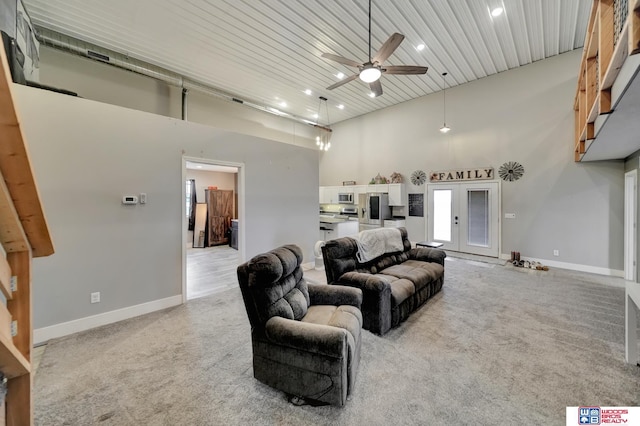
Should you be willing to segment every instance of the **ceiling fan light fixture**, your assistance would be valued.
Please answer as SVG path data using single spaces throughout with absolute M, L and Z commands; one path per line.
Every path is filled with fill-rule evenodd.
M 362 70 L 359 75 L 359 77 L 363 82 L 367 83 L 371 83 L 376 81 L 380 78 L 381 74 L 381 70 L 378 68 L 371 65 L 366 65 Z
M 491 12 L 490 12 L 493 17 L 497 17 L 501 15 L 503 13 L 504 9 L 501 7 L 497 7 L 493 9 L 492 8 Z

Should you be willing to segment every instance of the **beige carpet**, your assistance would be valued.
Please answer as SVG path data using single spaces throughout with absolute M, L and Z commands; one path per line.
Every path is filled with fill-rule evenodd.
M 640 405 L 640 368 L 624 363 L 624 289 L 609 284 L 610 278 L 558 270 L 543 272 L 451 258 L 447 261 L 444 290 L 383 338 L 364 331 L 362 357 L 354 393 L 344 408 L 330 407 L 292 406 L 283 394 L 260 383 L 252 377 L 249 326 L 238 288 L 190 301 L 185 305 L 53 341 L 48 345 L 35 378 L 35 422 L 39 425 L 400 425 L 499 425 L 514 424 L 565 425 L 565 406 L 590 405 Z

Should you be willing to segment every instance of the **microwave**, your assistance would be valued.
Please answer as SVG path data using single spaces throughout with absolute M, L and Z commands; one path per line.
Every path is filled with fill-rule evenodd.
M 353 193 L 339 193 L 338 196 L 338 203 L 345 204 L 353 204 Z

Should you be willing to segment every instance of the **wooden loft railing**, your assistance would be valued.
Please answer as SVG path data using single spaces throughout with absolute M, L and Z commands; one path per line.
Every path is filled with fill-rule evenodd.
M 2 63 L 0 69 L 0 245 L 0 290 L 8 303 L 0 303 L 0 372 L 8 379 L 5 403 L 1 401 L 0 424 L 17 425 L 28 425 L 33 424 L 31 355 L 33 340 L 31 301 L 31 269 L 32 257 L 47 256 L 54 253 L 53 246 L 30 164 L 27 148 L 11 93 L 11 77 L 4 49 L 0 46 L 0 58 Z
M 581 161 L 590 142 L 595 138 L 595 123 L 598 116 L 610 113 L 612 108 L 611 89 L 626 58 L 631 55 L 640 53 L 640 0 L 593 0 L 593 4 L 587 30 L 578 80 L 578 85 L 574 103 L 575 117 L 575 161 Z

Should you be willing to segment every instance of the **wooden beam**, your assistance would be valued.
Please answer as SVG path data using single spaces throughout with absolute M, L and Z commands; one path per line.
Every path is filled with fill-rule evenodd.
M 24 251 L 28 249 L 29 243 L 13 203 L 12 197 L 10 191 L 5 183 L 4 174 L 0 171 L 0 242 L 6 252 Z M 0 138 L 3 142 L 1 146 L 5 140 Z
M 601 0 L 599 10 L 599 41 L 598 45 L 599 71 L 598 79 L 601 83 L 604 79 L 604 76 L 611 62 L 613 56 L 615 32 L 614 15 L 614 0 Z
M 17 348 L 23 355 L 27 361 L 31 361 L 32 340 L 31 281 L 31 251 L 22 251 L 24 252 L 7 253 L 7 260 L 17 280 L 17 288 L 13 293 L 14 299 L 7 301 L 7 307 L 12 316 L 13 320 L 18 322 L 18 333 L 14 336 L 13 341 Z
M 30 373 L 30 366 L 29 362 L 15 346 L 12 341 L 7 339 L 0 333 L 0 371 L 9 379 L 21 376 Z
M 8 263 L 5 257 L 0 257 L 0 288 L 6 299 L 12 299 L 12 294 L 10 286 L 10 282 L 12 273 L 11 272 L 11 268 Z
M 2 64 L 0 68 L 0 141 L 0 169 L 25 233 L 30 243 L 34 256 L 47 256 L 54 252 L 53 245 L 50 236 L 47 222 L 43 212 L 37 187 L 32 171 L 27 149 L 20 125 L 19 117 L 15 109 L 11 89 L 12 83 L 6 56 L 4 49 L 0 49 L 0 57 Z
M 629 54 L 631 55 L 640 53 L 640 1 L 631 1 L 628 6 L 630 7 L 628 20 L 629 24 Z
M 22 425 L 28 426 L 34 424 L 33 413 L 33 406 L 32 387 L 33 382 L 31 373 L 19 377 L 8 380 L 8 385 L 6 401 L 7 409 L 6 415 L 7 419 L 7 425 L 15 426 Z

